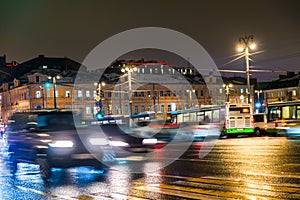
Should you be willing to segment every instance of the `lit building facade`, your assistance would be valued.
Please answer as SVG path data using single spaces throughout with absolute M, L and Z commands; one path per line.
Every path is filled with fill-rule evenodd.
M 151 63 L 143 64 L 140 63 L 134 67 L 138 68 L 133 72 L 130 81 L 128 78 L 128 73 L 122 73 L 120 69 L 122 66 L 114 66 L 105 74 L 103 81 L 107 82 L 101 89 L 103 94 L 102 101 L 103 110 L 105 115 L 125 115 L 136 114 L 144 112 L 150 112 L 165 113 L 176 110 L 186 109 L 200 107 L 213 104 L 224 105 L 226 98 L 226 88 L 222 86 L 224 80 L 220 77 L 215 77 L 212 73 L 207 76 L 203 77 L 193 68 L 173 67 L 165 63 Z M 22 79 L 21 81 L 16 79 L 11 83 L 3 83 L 1 87 L 0 97 L 1 101 L 1 118 L 8 119 L 14 112 L 35 109 L 47 109 L 54 108 L 54 100 L 58 109 L 81 109 L 84 119 L 94 119 L 97 112 L 95 103 L 95 99 L 97 95 L 97 86 L 92 86 L 82 83 L 74 85 L 75 75 L 66 71 L 65 66 L 64 70 L 55 70 L 54 73 L 62 78 L 56 80 L 54 92 L 54 85 L 49 78 L 50 69 L 41 69 L 36 72 L 27 74 L 27 80 Z M 234 104 L 247 103 L 247 85 L 243 82 L 235 82 L 235 79 L 226 78 L 232 82 L 232 86 L 229 91 L 229 101 Z M 131 80 L 131 90 L 129 93 L 129 83 Z M 44 57 L 40 56 L 36 59 L 44 59 Z M 206 84 L 210 85 L 209 89 Z

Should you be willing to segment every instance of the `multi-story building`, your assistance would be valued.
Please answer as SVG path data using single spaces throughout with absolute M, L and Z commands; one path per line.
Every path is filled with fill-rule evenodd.
M 265 97 L 264 102 L 265 104 L 273 102 L 277 102 L 294 101 L 300 100 L 300 73 L 296 74 L 294 72 L 290 72 L 286 74 L 288 75 L 280 75 L 278 80 L 270 82 L 266 87 L 262 90 Z
M 205 105 L 215 104 L 222 105 L 226 100 L 227 93 L 231 103 L 247 103 L 247 98 L 246 79 L 240 78 L 228 78 L 224 79 L 215 76 L 211 73 L 203 78 L 194 68 L 172 67 L 165 63 L 142 63 L 136 64 L 136 70 L 131 73 L 130 80 L 127 72 L 121 72 L 123 66 L 118 63 L 108 68 L 99 81 L 103 81 L 107 84 L 101 88 L 103 94 L 102 99 L 103 109 L 106 115 L 127 115 L 150 111 L 166 113 L 170 111 L 204 106 Z M 97 112 L 95 102 L 95 98 L 98 94 L 96 85 L 89 85 L 84 81 L 75 85 L 76 71 L 79 67 L 78 63 L 67 60 L 67 62 L 63 62 L 66 58 L 56 60 L 40 56 L 39 57 L 18 65 L 30 69 L 30 65 L 34 66 L 32 71 L 26 70 L 25 74 L 19 74 L 19 79 L 15 78 L 13 82 L 9 82 L 2 84 L 0 94 L 1 104 L 1 117 L 7 119 L 14 112 L 22 110 L 34 109 L 53 108 L 69 109 L 73 108 L 82 110 L 83 118 L 90 119 L 94 118 Z M 231 83 L 232 87 L 226 91 L 226 87 L 223 87 L 223 80 L 227 84 Z M 69 68 L 68 61 L 74 66 Z M 94 72 L 85 72 L 90 75 Z M 14 75 L 18 71 L 14 69 Z M 54 78 L 59 75 L 60 79 Z M 209 89 L 206 84 L 210 85 Z

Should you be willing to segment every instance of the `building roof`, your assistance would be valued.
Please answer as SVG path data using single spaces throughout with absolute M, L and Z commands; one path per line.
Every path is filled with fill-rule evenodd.
M 66 57 L 58 58 L 60 57 L 45 57 L 44 55 L 40 55 L 37 57 L 29 60 L 19 64 L 16 66 L 12 68 L 11 72 L 14 78 L 24 78 L 24 74 L 28 74 L 29 73 L 33 70 L 37 71 L 41 70 L 47 74 L 47 70 L 57 70 L 62 72 L 63 71 L 70 71 L 68 70 L 78 71 L 81 66 L 81 64 L 76 61 L 70 59 Z

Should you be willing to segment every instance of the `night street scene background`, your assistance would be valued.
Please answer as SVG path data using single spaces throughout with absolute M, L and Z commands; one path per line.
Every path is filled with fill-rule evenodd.
M 126 1 L 30 1 L 1 1 L 0 56 L 0 200 L 67 199 L 89 200 L 94 199 L 133 199 L 137 200 L 152 199 L 300 199 L 300 23 L 300 2 L 295 0 L 209 1 L 138 1 L 134 0 Z

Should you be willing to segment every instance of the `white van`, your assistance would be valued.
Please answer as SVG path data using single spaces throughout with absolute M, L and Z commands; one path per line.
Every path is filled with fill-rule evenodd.
M 267 123 L 267 118 L 265 113 L 256 113 L 258 114 L 253 114 L 254 126 L 254 135 L 257 136 L 261 136 L 262 133 L 266 134 L 268 126 Z

